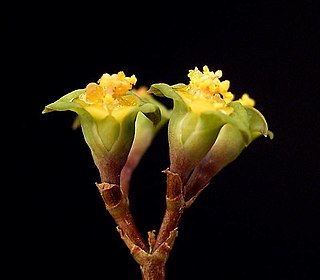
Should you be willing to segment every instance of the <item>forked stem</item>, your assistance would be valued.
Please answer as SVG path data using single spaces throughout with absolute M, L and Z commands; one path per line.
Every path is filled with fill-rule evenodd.
M 158 235 L 152 231 L 148 232 L 148 242 L 145 241 L 137 227 L 130 211 L 128 197 L 123 192 L 120 186 L 116 184 L 105 183 L 96 184 L 99 190 L 107 210 L 113 218 L 117 225 L 117 229 L 122 239 L 130 251 L 131 254 L 139 265 L 141 270 L 142 280 L 166 280 L 166 263 L 178 233 L 178 225 L 185 208 L 183 188 L 182 182 L 179 175 L 171 172 L 167 168 L 164 172 L 167 176 L 166 209 Z

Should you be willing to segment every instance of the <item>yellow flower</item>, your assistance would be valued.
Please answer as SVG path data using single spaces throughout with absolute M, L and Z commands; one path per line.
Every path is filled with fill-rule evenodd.
M 181 96 L 185 103 L 189 105 L 192 111 L 198 114 L 204 111 L 211 110 L 217 110 L 228 115 L 232 113 L 234 109 L 228 105 L 230 102 L 234 101 L 234 95 L 229 90 L 230 84 L 230 80 L 225 80 L 221 81 L 222 71 L 218 70 L 214 72 L 209 70 L 208 66 L 204 66 L 202 73 L 196 66 L 194 70 L 189 70 L 188 78 L 190 78 L 190 82 L 187 86 L 177 89 L 178 94 Z M 244 94 L 238 101 L 243 105 L 247 105 L 254 106 L 254 100 L 250 98 L 248 94 Z
M 121 71 L 116 74 L 111 75 L 107 73 L 103 74 L 97 83 L 89 83 L 86 87 L 85 91 L 74 101 L 80 104 L 97 120 L 102 119 L 109 115 L 113 115 L 116 119 L 121 120 L 128 112 L 131 108 L 139 104 L 139 99 L 133 95 L 126 95 L 127 92 L 132 89 L 132 87 L 137 81 L 135 74 L 130 77 L 126 77 L 123 71 Z
M 209 70 L 204 67 L 204 71 L 203 75 L 197 68 L 189 71 L 190 83 L 186 87 L 176 90 L 182 98 L 186 104 L 188 104 L 193 112 L 199 114 L 203 111 L 208 110 L 218 110 L 227 114 L 231 114 L 232 109 L 228 107 L 224 96 L 230 98 L 231 93 L 227 91 L 228 89 L 228 81 L 224 81 L 222 84 L 216 74 L 212 72 L 206 73 L 205 70 Z

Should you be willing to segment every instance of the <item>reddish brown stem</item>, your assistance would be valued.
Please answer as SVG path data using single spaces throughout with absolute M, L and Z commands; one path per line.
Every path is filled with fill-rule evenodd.
M 185 208 L 183 193 L 183 187 L 181 179 L 179 175 L 175 173 L 173 173 L 167 169 L 168 170 L 163 171 L 167 174 L 167 182 L 166 205 L 166 209 L 160 229 L 156 239 L 155 246 L 151 249 L 154 251 L 168 238 L 170 233 L 176 228 L 177 228 Z
M 101 183 L 102 184 L 97 184 L 97 186 L 103 199 L 105 203 L 106 208 L 113 218 L 118 226 L 135 245 L 146 251 L 148 250 L 148 246 L 146 241 L 144 240 L 135 224 L 134 220 L 130 211 L 127 199 L 124 196 L 119 186 L 115 184 Z
M 142 280 L 165 280 L 166 278 L 166 273 L 165 264 L 160 258 L 160 260 L 156 258 L 149 258 L 151 259 L 144 263 L 144 265 L 140 266 L 142 276 Z

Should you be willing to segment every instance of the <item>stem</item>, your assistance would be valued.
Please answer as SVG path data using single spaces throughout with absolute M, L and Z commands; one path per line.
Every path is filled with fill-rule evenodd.
M 127 158 L 123 156 L 115 158 L 114 156 L 108 155 L 107 155 L 103 157 L 98 157 L 93 154 L 93 157 L 95 164 L 99 171 L 100 175 L 101 182 L 108 182 L 114 184 L 120 185 L 120 176 L 121 170 L 125 164 Z
M 162 243 L 168 238 L 170 234 L 178 225 L 185 208 L 185 205 L 183 195 L 183 187 L 181 179 L 179 175 L 175 173 L 173 173 L 167 169 L 168 170 L 163 171 L 167 174 L 167 182 L 166 205 L 166 209 L 160 229 L 154 246 L 153 251 L 157 250 Z
M 166 278 L 165 262 L 164 262 L 160 259 L 154 258 L 150 258 L 150 260 L 145 262 L 144 264 L 140 266 L 142 276 L 142 280 L 165 280 Z
M 105 203 L 106 208 L 113 218 L 118 226 L 134 244 L 144 250 L 148 250 L 148 246 L 146 242 L 141 235 L 135 223 L 129 208 L 129 204 L 127 199 L 124 196 L 119 186 L 115 184 L 101 183 L 102 184 L 97 184 L 97 186 L 103 199 Z
M 140 265 L 142 276 L 143 280 L 166 280 L 166 271 L 165 267 L 166 263 L 171 251 L 176 237 L 177 237 L 178 232 L 176 227 L 175 229 L 168 233 L 168 236 L 158 248 L 148 255 L 140 260 L 141 261 L 137 260 Z

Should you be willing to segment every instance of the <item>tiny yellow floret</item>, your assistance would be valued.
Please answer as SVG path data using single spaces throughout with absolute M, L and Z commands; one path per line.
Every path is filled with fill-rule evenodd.
M 241 103 L 241 104 L 245 106 L 249 106 L 254 107 L 255 105 L 255 100 L 250 97 L 249 94 L 245 93 L 244 93 L 240 99 L 237 100 Z

